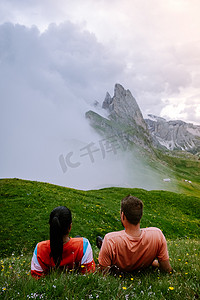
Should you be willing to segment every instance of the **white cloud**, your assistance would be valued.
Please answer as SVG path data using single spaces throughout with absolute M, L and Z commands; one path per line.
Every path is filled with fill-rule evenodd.
M 70 147 L 75 139 L 79 141 L 76 145 L 77 152 L 82 145 L 99 139 L 84 120 L 84 112 L 91 108 L 90 104 L 95 100 L 102 102 L 108 90 L 112 96 L 115 82 L 121 83 L 125 88 L 130 90 L 135 97 L 144 115 L 149 113 L 190 122 L 200 123 L 199 101 L 200 89 L 200 39 L 199 0 L 137 0 L 112 0 L 108 1 L 102 0 L 43 0 L 0 0 L 0 65 L 1 121 L 3 130 L 1 136 L 1 141 L 3 146 L 1 159 L 2 171 L 3 176 L 17 176 L 19 169 L 27 178 L 31 165 L 32 173 L 38 175 L 39 169 L 43 180 L 49 174 L 60 172 L 58 161 L 59 154 L 71 151 Z M 122 179 L 118 177 L 117 182 Z M 77 170 L 73 170 L 75 175 Z
M 194 88 L 182 88 L 180 91 L 179 102 L 175 101 L 178 99 L 171 97 L 173 98 L 163 99 L 163 101 L 165 104 L 163 108 L 160 113 L 161 116 L 168 119 L 179 120 L 187 120 L 187 122 L 192 123 L 199 125 L 200 123 L 200 97 L 199 90 Z
M 107 87 L 113 86 L 115 81 L 114 77 L 109 78 L 114 72 L 116 75 L 122 71 L 121 63 L 110 59 L 105 48 L 97 42 L 94 35 L 87 32 L 82 32 L 79 27 L 69 22 L 60 25 L 52 25 L 41 35 L 36 27 L 30 28 L 19 25 L 15 25 L 8 23 L 0 26 L 0 39 L 1 43 L 0 58 L 1 124 L 1 177 L 16 177 L 46 181 L 81 188 L 91 188 L 109 181 L 116 184 L 123 183 L 122 172 L 117 174 L 113 165 L 118 165 L 117 159 L 102 162 L 97 156 L 94 165 L 86 159 L 79 168 L 63 174 L 58 158 L 61 154 L 65 155 L 72 151 L 75 155 L 80 154 L 80 149 L 92 142 L 97 143 L 100 138 L 91 128 L 85 118 L 85 112 L 91 108 L 91 103 L 98 99 L 103 100 Z M 97 172 L 104 169 L 104 176 Z

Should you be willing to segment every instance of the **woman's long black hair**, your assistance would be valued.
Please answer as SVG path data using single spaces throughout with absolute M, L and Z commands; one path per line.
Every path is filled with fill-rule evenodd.
M 50 227 L 50 241 L 51 255 L 53 258 L 56 267 L 58 267 L 59 266 L 62 259 L 63 247 L 63 236 L 69 233 L 70 226 L 72 222 L 72 219 L 71 212 L 67 207 L 63 206 L 59 206 L 52 210 L 49 221 Z

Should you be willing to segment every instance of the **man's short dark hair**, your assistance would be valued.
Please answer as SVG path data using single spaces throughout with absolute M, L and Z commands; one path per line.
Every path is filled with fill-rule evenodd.
M 138 198 L 131 195 L 129 195 L 122 199 L 121 204 L 121 212 L 123 212 L 127 219 L 131 224 L 137 225 L 140 221 L 142 217 L 143 211 L 143 202 L 139 199 Z

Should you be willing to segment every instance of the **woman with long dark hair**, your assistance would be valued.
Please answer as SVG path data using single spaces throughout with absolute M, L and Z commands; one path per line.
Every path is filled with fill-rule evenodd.
M 38 278 L 47 274 L 52 268 L 77 269 L 81 271 L 81 273 L 90 272 L 95 272 L 95 263 L 93 259 L 93 255 L 91 246 L 88 240 L 82 237 L 70 238 L 69 234 L 71 230 L 72 220 L 71 211 L 67 207 L 63 206 L 59 206 L 52 210 L 49 220 L 50 230 L 50 240 L 39 242 L 36 246 L 33 255 L 31 265 L 31 276 Z

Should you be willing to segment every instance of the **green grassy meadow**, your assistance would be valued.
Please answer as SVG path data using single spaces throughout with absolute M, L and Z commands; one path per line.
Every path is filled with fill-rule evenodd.
M 109 188 L 86 191 L 77 190 L 45 183 L 16 179 L 0 179 L 0 236 L 1 240 L 0 255 L 0 298 L 5 299 L 198 299 L 200 295 L 199 291 L 200 275 L 200 238 L 200 199 L 197 192 L 180 194 L 167 191 L 147 191 L 143 189 Z M 90 241 L 93 249 L 95 262 L 97 263 L 98 249 L 95 244 L 96 236 L 99 235 L 103 236 L 108 232 L 122 229 L 119 215 L 121 198 L 129 194 L 135 195 L 144 202 L 144 214 L 142 220 L 141 227 L 155 226 L 162 230 L 167 239 L 171 263 L 174 270 L 173 274 L 163 274 L 157 269 L 150 269 L 136 274 L 119 276 L 108 275 L 104 276 L 98 271 L 94 274 L 82 275 L 75 273 L 53 273 L 42 279 L 37 281 L 30 277 L 30 264 L 32 253 L 37 242 L 49 238 L 48 218 L 51 211 L 55 206 L 64 205 L 72 210 L 73 223 L 71 236 L 79 235 L 87 237 Z
M 200 197 L 200 161 L 197 156 L 187 153 L 183 151 L 169 151 L 165 154 L 161 151 L 155 151 L 156 158 L 157 160 L 152 163 L 153 168 L 160 171 L 160 175 L 169 174 L 169 177 L 172 178 L 172 182 L 167 186 L 167 190 L 175 191 L 176 192 L 194 196 Z

